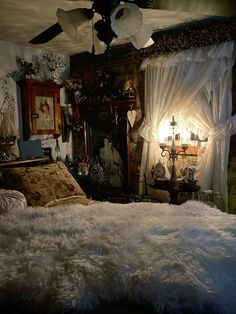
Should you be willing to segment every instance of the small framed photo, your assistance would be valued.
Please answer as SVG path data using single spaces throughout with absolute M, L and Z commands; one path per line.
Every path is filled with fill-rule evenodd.
M 57 84 L 53 83 L 46 83 L 30 80 L 26 80 L 20 83 L 21 89 L 22 110 L 23 114 L 22 118 L 23 120 L 23 127 L 24 139 L 28 139 L 32 135 L 37 135 L 48 134 L 59 135 L 61 132 L 61 117 L 60 94 L 60 90 L 61 86 Z

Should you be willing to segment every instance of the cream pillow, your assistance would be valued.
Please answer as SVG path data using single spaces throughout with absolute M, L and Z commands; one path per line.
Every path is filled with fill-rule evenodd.
M 99 203 L 99 201 L 93 200 L 91 200 L 79 195 L 74 195 L 76 196 L 72 196 L 56 199 L 51 201 L 46 204 L 45 203 L 45 207 L 51 207 L 63 205 L 80 204 L 85 205 L 89 205 L 95 203 Z
M 9 210 L 16 209 L 22 209 L 26 207 L 27 205 L 26 199 L 24 195 L 20 192 L 14 190 L 10 190 L 0 189 L 0 214 L 2 214 L 8 212 Z

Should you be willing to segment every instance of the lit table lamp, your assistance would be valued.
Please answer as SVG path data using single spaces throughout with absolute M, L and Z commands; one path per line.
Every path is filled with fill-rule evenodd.
M 170 181 L 173 185 L 177 180 L 175 162 L 177 159 L 179 155 L 183 158 L 187 157 L 186 156 L 186 150 L 189 146 L 189 142 L 190 138 L 191 137 L 187 136 L 187 132 L 186 132 L 181 135 L 186 134 L 182 137 L 181 142 L 181 149 L 177 150 L 176 146 L 175 131 L 177 124 L 173 115 L 171 120 L 170 125 L 172 129 L 172 138 L 170 148 L 168 148 L 166 143 L 160 143 L 159 145 L 162 151 L 161 154 L 162 157 L 166 157 L 168 155 L 172 163 L 171 170 L 171 174 Z

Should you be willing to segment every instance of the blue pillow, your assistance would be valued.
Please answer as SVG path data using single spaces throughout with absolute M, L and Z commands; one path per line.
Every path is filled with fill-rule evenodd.
M 20 154 L 20 158 L 22 159 L 26 159 L 38 157 L 44 157 L 44 154 L 43 149 L 41 145 L 41 140 L 37 139 L 38 140 L 27 140 L 29 141 L 18 140 L 18 146 Z

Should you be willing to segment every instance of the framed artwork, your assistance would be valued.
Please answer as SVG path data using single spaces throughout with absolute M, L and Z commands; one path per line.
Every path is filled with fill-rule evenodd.
M 89 139 L 91 156 L 89 157 L 99 162 L 102 167 L 104 172 L 103 178 L 100 172 L 98 179 L 98 183 L 108 188 L 106 192 L 109 192 L 109 188 L 118 190 L 122 192 L 127 191 L 128 187 L 128 154 L 127 131 L 127 122 L 125 113 L 121 112 L 117 113 L 117 116 L 106 111 L 101 111 L 96 116 L 96 120 L 90 121 L 89 134 Z
M 61 86 L 57 84 L 53 83 L 46 83 L 30 80 L 26 80 L 19 83 L 21 90 L 22 113 L 23 129 L 23 135 L 24 139 L 28 139 L 32 135 L 52 134 L 55 136 L 59 136 L 61 132 L 61 115 L 60 96 L 60 92 Z
M 72 108 L 70 107 L 62 107 L 62 113 L 61 111 L 62 117 L 62 142 L 69 142 L 70 137 L 70 133 L 73 129 L 73 115 Z

